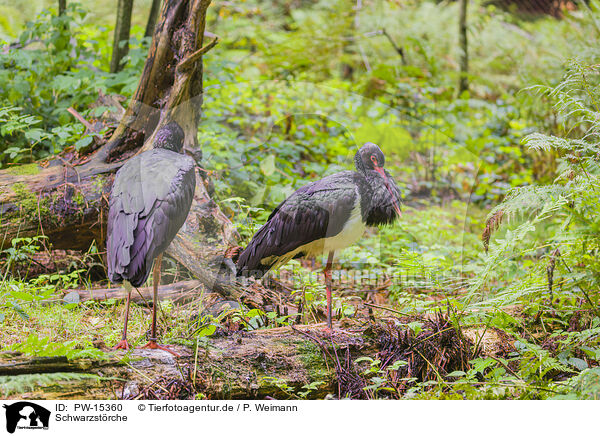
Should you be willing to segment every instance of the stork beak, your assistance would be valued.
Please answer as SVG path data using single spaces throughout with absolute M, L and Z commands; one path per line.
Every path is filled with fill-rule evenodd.
M 392 192 L 389 186 L 387 177 L 383 168 L 377 165 L 374 165 L 374 169 L 380 174 L 381 174 L 384 179 L 385 184 L 388 191 L 393 200 L 393 204 L 392 204 L 398 216 L 398 217 L 402 217 L 402 214 L 398 204 L 396 200 L 395 196 Z

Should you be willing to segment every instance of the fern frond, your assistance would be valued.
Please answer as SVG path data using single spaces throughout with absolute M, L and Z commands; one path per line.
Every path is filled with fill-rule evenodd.
M 546 215 L 560 210 L 564 204 L 568 203 L 570 196 L 570 192 L 565 186 L 559 185 L 549 185 L 545 186 L 529 186 L 514 188 L 508 192 L 503 202 L 492 210 L 488 215 L 486 223 L 486 232 L 489 226 L 492 232 L 498 228 L 500 224 L 505 218 L 509 220 L 518 216 L 523 216 L 527 213 L 530 214 L 542 211 Z

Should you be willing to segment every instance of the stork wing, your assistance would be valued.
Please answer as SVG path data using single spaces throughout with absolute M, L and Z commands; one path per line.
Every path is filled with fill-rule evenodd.
M 168 247 L 187 217 L 191 204 L 195 187 L 194 159 L 184 155 L 163 149 L 150 150 L 132 158 L 117 172 L 111 193 L 108 221 L 107 252 L 109 279 L 115 283 L 127 279 L 135 286 L 139 286 L 146 281 L 154 258 Z
M 345 224 L 349 219 L 353 209 L 358 203 L 358 192 L 353 180 L 355 173 L 348 171 L 330 176 L 309 184 L 299 189 L 275 208 L 264 225 L 260 228 L 244 251 L 240 255 L 237 264 L 238 274 L 257 272 L 266 272 L 282 257 L 309 243 L 320 239 L 334 236 L 341 232 Z

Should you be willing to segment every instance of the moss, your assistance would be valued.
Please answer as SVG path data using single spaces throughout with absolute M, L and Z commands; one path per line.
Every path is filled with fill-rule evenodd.
M 100 195 L 104 192 L 104 188 L 106 180 L 106 177 L 102 175 L 96 175 L 91 178 L 92 183 L 91 184 L 93 188 L 93 192 Z
M 12 185 L 12 189 L 17 198 L 17 203 L 21 211 L 20 216 L 29 217 L 32 219 L 38 216 L 38 208 L 39 210 L 39 215 L 43 218 L 51 217 L 48 199 L 42 197 L 38 199 L 38 196 L 33 192 L 23 183 L 16 183 Z
M 80 213 L 83 214 L 83 209 L 85 205 L 85 199 L 83 195 L 79 190 L 73 197 L 73 202 L 75 203 L 81 208 Z
M 30 191 L 24 183 L 16 183 L 12 185 L 12 189 L 16 196 L 18 201 L 18 204 L 29 217 L 34 211 L 37 216 L 37 206 L 38 202 L 37 197 L 32 191 Z
M 30 190 L 24 183 L 16 183 L 11 187 L 17 198 L 16 204 L 20 210 L 19 217 L 28 217 L 37 220 L 38 212 L 43 224 L 49 224 L 53 226 L 64 225 L 67 219 L 80 219 L 84 215 L 86 207 L 85 198 L 83 194 L 78 191 L 74 193 L 70 199 L 65 199 L 65 194 L 61 191 L 38 195 Z
M 306 369 L 309 375 L 311 381 L 327 381 L 331 376 L 331 372 L 327 370 L 327 365 L 320 348 L 315 344 L 309 341 L 298 341 L 296 347 L 299 357 Z
M 15 166 L 8 167 L 6 171 L 10 174 L 15 175 L 34 175 L 39 173 L 40 169 L 38 165 L 34 163 L 30 164 L 26 164 Z

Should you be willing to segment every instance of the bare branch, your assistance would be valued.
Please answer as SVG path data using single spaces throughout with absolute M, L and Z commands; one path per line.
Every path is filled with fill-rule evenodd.
M 177 70 L 181 71 L 185 71 L 190 69 L 200 58 L 217 44 L 219 39 L 216 35 L 212 41 L 205 46 L 188 56 L 188 57 L 178 64 Z

